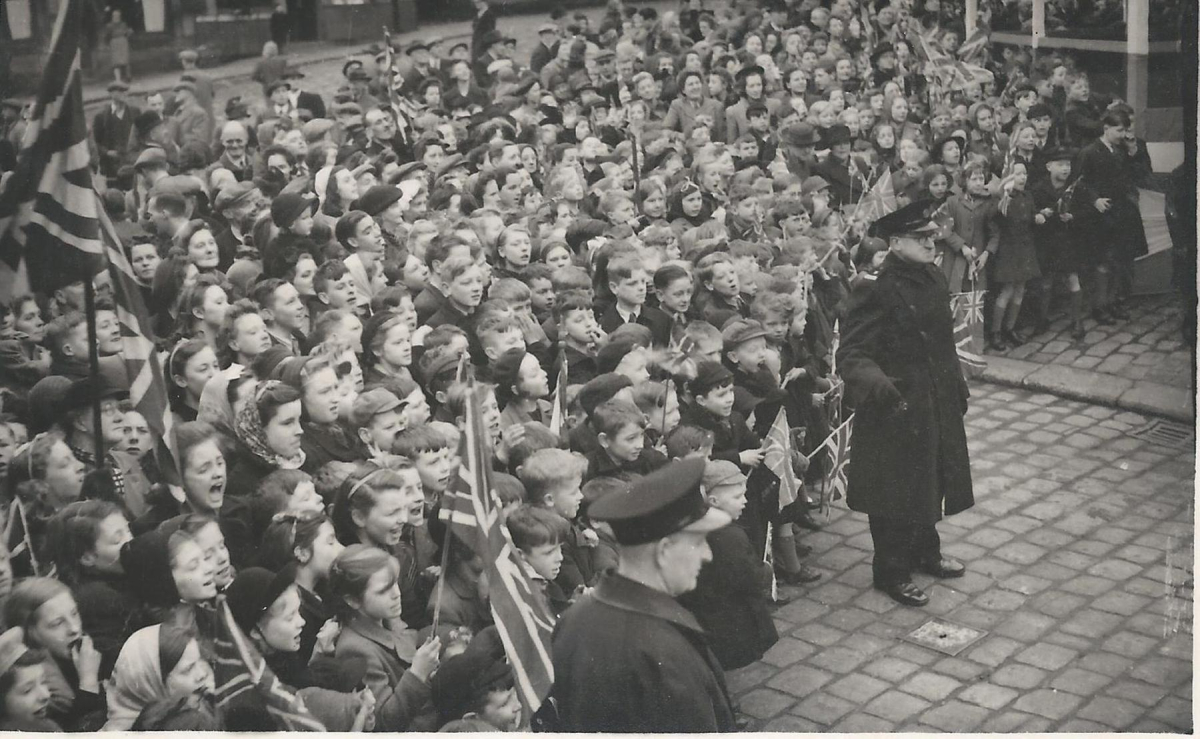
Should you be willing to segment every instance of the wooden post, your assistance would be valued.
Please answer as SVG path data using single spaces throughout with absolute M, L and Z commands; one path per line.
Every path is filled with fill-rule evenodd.
M 98 392 L 101 381 L 99 365 L 99 354 L 97 334 L 94 276 L 87 273 L 84 277 L 86 322 L 89 347 L 89 374 L 95 396 L 92 403 L 93 417 L 94 451 L 97 467 L 105 466 L 103 429 L 101 403 Z
M 965 33 L 964 40 L 971 37 L 974 34 L 978 12 L 978 0 L 966 0 L 964 16 L 965 24 Z
M 1126 61 L 1126 80 L 1125 101 L 1135 110 L 1135 132 L 1137 136 L 1144 137 L 1146 128 L 1145 113 L 1148 106 L 1148 90 L 1149 78 L 1148 65 L 1149 43 L 1149 10 L 1150 0 L 1127 0 L 1126 5 L 1127 18 Z

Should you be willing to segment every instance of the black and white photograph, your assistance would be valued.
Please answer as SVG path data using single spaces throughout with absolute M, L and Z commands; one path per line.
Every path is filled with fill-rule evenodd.
M 1196 459 L 1198 15 L 1196 0 L 3 0 L 0 4 L 0 732 L 295 732 L 1192 734 Z

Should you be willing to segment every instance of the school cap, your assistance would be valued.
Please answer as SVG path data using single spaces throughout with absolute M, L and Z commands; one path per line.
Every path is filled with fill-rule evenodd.
M 1044 159 L 1047 162 L 1066 160 L 1073 161 L 1078 153 L 1075 148 L 1064 146 L 1058 146 L 1054 147 L 1049 147 L 1045 150 Z
M 226 591 L 226 596 L 232 616 L 240 628 L 247 634 L 251 633 L 261 618 L 284 592 L 295 583 L 297 565 L 293 562 L 285 566 L 277 573 L 261 567 L 251 567 L 239 572 Z
M 1041 102 L 1033 104 L 1027 114 L 1028 121 L 1043 117 L 1053 117 L 1052 110 L 1048 104 Z
M 727 322 L 722 330 L 723 345 L 727 350 L 757 338 L 763 338 L 767 336 L 767 332 L 760 322 L 756 320 L 737 317 Z
M 705 488 L 710 490 L 716 487 L 737 482 L 745 482 L 746 476 L 735 463 L 727 460 L 710 460 L 706 461 L 703 477 L 703 484 Z
M 802 195 L 810 195 L 830 188 L 830 184 L 822 177 L 818 175 L 811 175 L 804 180 L 802 184 Z
M 731 523 L 731 517 L 723 511 L 709 506 L 704 497 L 703 479 L 706 463 L 700 459 L 686 459 L 675 461 L 633 482 L 627 491 L 610 493 L 589 506 L 589 518 L 609 523 L 617 543 L 624 545 L 640 545 L 654 542 L 681 531 L 705 533 L 719 529 Z
M 635 349 L 646 345 L 629 336 L 625 336 L 620 339 L 611 340 L 597 352 L 596 361 L 597 370 L 602 373 L 613 373 L 620 364 L 623 358 Z
M 720 362 L 710 360 L 700 361 L 697 367 L 697 376 L 689 383 L 694 395 L 703 395 L 715 388 L 731 383 L 733 379 L 733 373 Z
M 392 392 L 380 386 L 366 391 L 356 397 L 352 404 L 350 418 L 354 427 L 365 427 L 376 415 L 402 407 L 403 402 Z
M 147 148 L 140 153 L 135 161 L 134 166 L 135 170 L 148 166 L 161 166 L 166 167 L 168 163 L 166 152 L 161 148 L 154 146 Z
M 578 399 L 581 406 L 589 417 L 593 414 L 597 406 L 613 398 L 618 392 L 627 387 L 632 387 L 633 383 L 628 377 L 614 373 L 604 373 L 590 380 L 579 390 Z

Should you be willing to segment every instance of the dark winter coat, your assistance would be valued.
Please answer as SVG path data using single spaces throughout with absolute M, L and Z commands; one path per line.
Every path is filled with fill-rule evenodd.
M 568 732 L 656 733 L 669 732 L 729 732 L 735 730 L 732 707 L 721 668 L 696 618 L 671 597 L 615 573 L 601 579 L 596 589 L 569 608 L 560 618 L 553 637 L 555 683 L 551 693 L 559 714 L 549 729 Z
M 1137 199 L 1136 178 L 1137 170 L 1121 144 L 1111 151 L 1103 141 L 1096 140 L 1080 152 L 1074 172 L 1077 176 L 1076 200 L 1079 204 L 1080 232 L 1083 242 L 1091 245 L 1096 258 L 1112 257 L 1134 259 L 1149 252 Z M 1095 201 L 1101 198 L 1111 199 L 1111 207 L 1104 214 L 1095 209 Z
M 944 276 L 936 266 L 907 263 L 893 253 L 887 257 L 876 281 L 864 281 L 851 298 L 837 359 L 850 401 L 856 409 L 848 476 L 847 505 L 853 510 L 882 518 L 927 525 L 971 507 L 974 502 L 964 421 L 969 391 L 957 357 L 948 293 Z
M 1020 283 L 1040 276 L 1033 231 L 1035 211 L 1032 198 L 1027 191 L 1013 191 L 1006 212 L 1001 212 L 999 207 L 991 214 L 995 227 L 988 248 L 993 255 L 991 279 L 1001 283 Z
M 736 524 L 708 533 L 707 539 L 712 551 L 712 560 L 701 569 L 696 590 L 678 597 L 679 602 L 694 614 L 707 633 L 711 647 L 723 669 L 730 670 L 746 666 L 759 659 L 780 638 L 766 605 L 769 598 L 771 573 L 768 567 L 755 553 L 744 529 Z

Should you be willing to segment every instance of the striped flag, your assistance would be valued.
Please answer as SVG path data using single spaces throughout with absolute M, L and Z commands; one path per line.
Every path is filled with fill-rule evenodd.
M 170 483 L 178 481 L 173 421 L 162 364 L 154 343 L 151 316 L 145 305 L 125 249 L 108 215 L 101 206 L 98 211 L 100 230 L 113 290 L 113 296 L 122 339 L 122 356 L 130 385 L 130 401 L 147 422 L 159 444 L 155 451 L 160 469 Z
M 11 296 L 32 288 L 43 293 L 94 275 L 101 269 L 103 252 L 97 219 L 99 204 L 92 186 L 91 158 L 82 95 L 80 38 L 83 0 L 64 0 L 60 7 L 33 112 L 19 149 L 16 170 L 6 178 L 0 200 L 0 294 Z
M 956 293 L 951 296 L 951 305 L 954 321 L 954 339 L 959 360 L 965 379 L 977 378 L 987 366 L 981 350 L 982 339 L 984 297 L 986 291 L 971 291 L 962 293 Z
M 974 32 L 965 40 L 956 53 L 959 59 L 964 62 L 978 63 L 983 57 L 989 41 L 990 29 L 983 22 L 977 22 Z
M 444 495 L 441 519 L 447 521 L 450 529 L 483 556 L 487 568 L 492 614 L 511 666 L 519 697 L 527 716 L 533 716 L 548 695 L 553 682 L 553 667 L 550 648 L 554 620 L 539 596 L 526 570 L 519 562 L 511 536 L 500 515 L 502 506 L 492 487 L 490 458 L 482 416 L 480 390 L 474 388 L 467 394 L 460 474 L 455 490 Z
M 267 712 L 284 731 L 325 731 L 325 726 L 310 714 L 297 694 L 283 684 L 268 666 L 259 652 L 249 641 L 235 622 L 225 596 L 219 596 L 217 606 L 217 622 L 213 643 L 214 698 L 218 706 L 223 706 L 250 689 L 258 691 Z
M 801 484 L 795 474 L 792 462 L 794 455 L 791 434 L 787 421 L 785 408 L 780 407 L 775 419 L 766 436 L 767 445 L 763 463 L 780 480 L 779 497 L 779 509 L 781 510 L 798 498 Z

